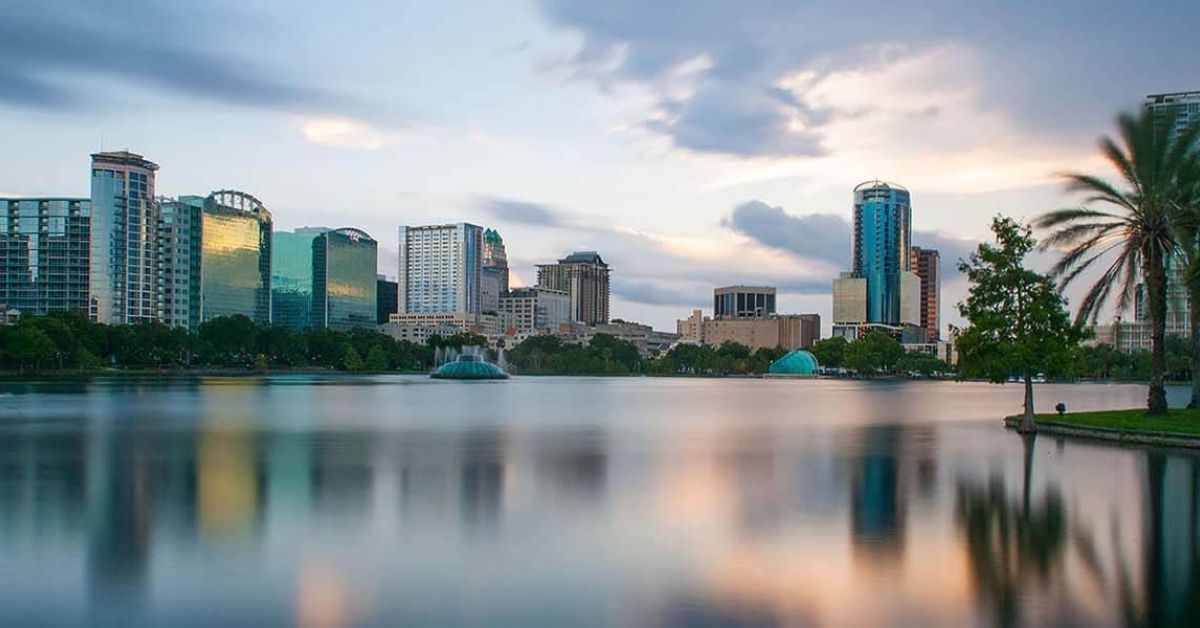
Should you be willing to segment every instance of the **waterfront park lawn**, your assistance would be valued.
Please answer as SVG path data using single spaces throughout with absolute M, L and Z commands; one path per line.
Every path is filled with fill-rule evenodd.
M 1121 410 L 1086 412 L 1069 412 L 1061 416 L 1057 414 L 1037 414 L 1036 419 L 1040 422 L 1047 422 L 1082 427 L 1094 427 L 1133 433 L 1164 433 L 1200 436 L 1200 409 L 1171 409 L 1167 417 L 1149 417 L 1144 409 Z

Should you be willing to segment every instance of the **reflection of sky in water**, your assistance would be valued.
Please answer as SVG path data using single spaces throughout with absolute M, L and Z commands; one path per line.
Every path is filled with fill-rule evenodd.
M 1039 438 L 1031 444 L 998 427 L 998 416 L 1019 406 L 1019 389 L 970 384 L 660 380 L 568 380 L 540 378 L 474 385 L 406 377 L 344 379 L 295 377 L 257 379 L 7 386 L 0 409 L 0 623 L 199 625 L 226 622 L 319 626 L 368 625 L 954 625 L 999 623 L 1120 625 L 1131 619 L 1188 626 L 1200 611 L 1200 462 L 1195 455 Z M 1134 386 L 1045 387 L 1040 402 L 1081 408 L 1137 405 L 1144 393 Z

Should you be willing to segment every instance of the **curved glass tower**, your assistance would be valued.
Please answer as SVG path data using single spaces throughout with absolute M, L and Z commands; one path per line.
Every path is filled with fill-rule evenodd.
M 271 214 L 259 200 L 246 193 L 230 189 L 211 193 L 203 202 L 201 238 L 201 258 L 200 317 L 202 322 L 222 316 L 244 315 L 259 323 L 269 323 L 271 319 Z
M 896 325 L 902 321 L 902 274 L 910 270 L 911 240 L 911 201 L 909 191 L 899 185 L 872 180 L 855 186 L 854 194 L 853 276 L 866 279 L 866 322 Z

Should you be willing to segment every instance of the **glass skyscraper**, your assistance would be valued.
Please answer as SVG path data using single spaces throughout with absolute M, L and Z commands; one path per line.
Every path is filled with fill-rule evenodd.
M 377 242 L 363 231 L 352 228 L 342 228 L 318 234 L 312 242 L 312 324 L 342 331 L 361 326 L 374 327 L 377 315 L 376 308 Z
M 271 214 L 258 199 L 241 191 L 224 190 L 211 193 L 204 201 L 201 218 L 200 321 L 204 322 L 221 316 L 244 315 L 259 323 L 269 323 L 271 319 Z
M 909 191 L 898 185 L 875 181 L 861 184 L 854 188 L 853 259 L 852 277 L 866 278 L 866 320 L 862 322 L 892 325 L 910 322 L 905 320 L 902 294 L 905 280 L 910 269 L 911 243 L 911 203 Z
M 399 229 L 399 263 L 398 314 L 451 313 L 477 315 L 482 312 L 481 285 L 483 228 L 467 223 L 411 227 L 402 225 Z
M 162 271 L 162 321 L 168 325 L 195 329 L 200 323 L 201 232 L 204 196 L 182 196 L 177 199 L 164 198 L 159 200 L 160 222 L 158 232 Z
M 158 321 L 160 317 L 160 289 L 158 283 L 158 206 L 155 200 L 155 176 L 158 166 L 140 155 L 123 151 L 91 154 L 91 210 L 89 260 L 89 314 L 96 322 L 118 324 Z
M 41 314 L 63 310 L 88 314 L 89 247 L 90 235 L 90 200 L 75 198 L 27 198 L 23 199 L 0 199 L 0 304 L 27 314 Z
M 271 281 L 272 297 L 272 323 L 300 330 L 312 327 L 313 297 L 313 240 L 330 229 L 306 227 L 291 232 L 277 231 L 272 236 L 272 277 Z

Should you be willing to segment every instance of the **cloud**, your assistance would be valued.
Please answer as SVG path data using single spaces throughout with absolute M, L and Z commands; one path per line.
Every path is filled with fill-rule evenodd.
M 0 103 L 28 107 L 74 109 L 92 107 L 111 96 L 93 81 L 80 81 L 80 77 L 106 79 L 111 87 L 142 87 L 175 95 L 249 106 L 308 108 L 331 105 L 338 100 L 326 92 L 278 77 L 278 73 L 255 65 L 251 59 L 262 56 L 259 50 L 247 47 L 243 56 L 232 53 L 249 26 L 228 13 L 228 8 L 182 9 L 177 4 L 136 0 L 115 3 L 86 0 L 64 0 L 56 2 L 7 2 L 0 5 Z
M 361 120 L 338 116 L 304 116 L 296 118 L 295 124 L 307 140 L 317 144 L 339 148 L 370 151 L 381 148 L 397 138 L 393 133 L 379 129 Z
M 842 269 L 849 270 L 852 262 L 852 227 L 843 217 L 827 214 L 793 215 L 778 206 L 771 206 L 755 199 L 737 206 L 722 223 L 727 228 L 767 247 L 805 259 L 826 261 Z M 943 261 L 945 275 L 950 273 L 958 259 L 967 257 L 978 243 L 935 232 L 913 231 L 912 240 L 914 245 L 938 250 Z
M 1114 111 L 1135 104 L 1146 91 L 1180 88 L 1200 80 L 1200 69 L 1186 61 L 1200 55 L 1200 42 L 1181 25 L 1200 19 L 1200 4 L 1179 2 L 1169 11 L 1147 12 L 1130 5 L 1097 9 L 1090 3 L 1069 0 L 1061 3 L 1018 2 L 986 7 L 950 0 L 908 3 L 757 0 L 735 3 L 716 0 L 641 2 L 634 0 L 539 0 L 540 11 L 550 24 L 579 35 L 580 47 L 560 64 L 569 78 L 593 80 L 605 91 L 639 105 L 635 120 L 620 127 L 647 130 L 687 153 L 735 158 L 714 165 L 733 182 L 782 174 L 778 168 L 765 168 L 762 160 L 790 160 L 785 174 L 804 174 L 823 181 L 885 176 L 927 190 L 977 191 L 1034 184 L 1091 153 L 1093 136 L 1106 129 Z M 1114 71 L 1135 72 L 1130 80 L 1113 81 Z
M 772 206 L 757 200 L 752 200 L 735 207 L 730 216 L 722 220 L 722 224 L 732 230 L 772 248 L 785 251 L 810 259 L 824 260 L 845 268 L 850 261 L 851 232 L 849 224 L 842 217 L 826 214 L 815 214 L 804 216 L 790 215 L 782 207 Z
M 531 202 L 488 197 L 480 198 L 477 205 L 492 218 L 509 223 L 531 225 L 545 227 L 558 227 L 563 226 L 568 222 L 560 211 L 547 205 Z

